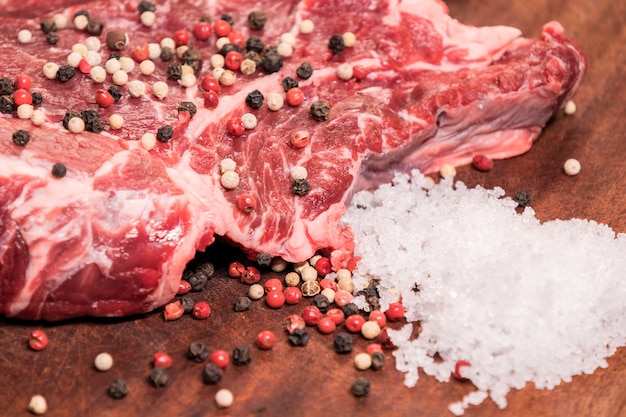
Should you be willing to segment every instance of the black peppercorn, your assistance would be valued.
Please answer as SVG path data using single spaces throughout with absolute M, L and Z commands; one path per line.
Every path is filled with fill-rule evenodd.
M 360 313 L 359 312 L 359 310 L 356 304 L 352 303 L 348 303 L 340 307 L 340 308 L 344 314 L 345 317 L 348 317 L 352 315 Z
M 97 36 L 101 34 L 103 30 L 103 23 L 98 19 L 89 19 L 85 30 L 88 34 L 92 35 Z
M 86 124 L 90 123 L 94 120 L 99 119 L 99 117 L 97 111 L 92 109 L 88 109 L 90 110 L 83 110 L 79 113 L 81 117 L 85 123 Z
M 272 256 L 268 253 L 258 253 L 256 257 L 256 260 L 259 266 L 270 266 L 272 260 Z
M 529 192 L 526 190 L 521 190 L 516 193 L 516 194 L 514 198 L 514 201 L 518 203 L 518 208 L 523 208 L 529 205 L 531 201 L 531 197 Z
M 247 297 L 242 296 L 237 298 L 234 306 L 234 310 L 237 312 L 241 312 L 249 310 L 251 306 L 251 300 Z
M 363 397 L 368 395 L 370 390 L 370 382 L 369 378 L 362 377 L 358 377 L 353 383 L 351 387 L 351 393 L 356 397 Z
M 313 103 L 310 107 L 310 113 L 314 120 L 319 121 L 324 121 L 328 119 L 330 114 L 330 108 L 331 110 L 330 104 L 327 100 L 323 99 L 319 99 Z
M 56 76 L 58 80 L 62 82 L 66 82 L 68 81 L 75 76 L 75 68 L 69 65 L 64 65 L 59 68 L 59 69 Z
M 291 77 L 286 77 L 282 79 L 281 83 L 284 90 L 286 92 L 293 88 L 297 88 L 299 85 L 298 81 Z
M 159 367 L 154 367 L 150 373 L 149 378 L 153 385 L 158 388 L 165 386 L 168 380 L 169 376 L 167 371 L 164 367 L 158 366 Z
M 120 100 L 122 96 L 122 94 L 119 88 L 119 87 L 112 85 L 107 90 L 114 100 L 116 102 Z
M 85 130 L 90 132 L 99 133 L 104 130 L 104 124 L 101 120 L 96 110 L 81 110 L 81 116 L 85 124 Z
M 13 98 L 9 95 L 4 95 L 0 96 L 0 110 L 2 113 L 9 114 L 13 112 L 15 108 L 14 102 Z
M 57 33 L 58 32 L 49 32 L 46 36 L 46 40 L 49 45 L 56 45 L 59 41 L 59 37 Z
M 310 186 L 309 182 L 305 179 L 298 179 L 292 181 L 292 192 L 297 195 L 302 196 L 306 194 L 310 191 Z
M 283 64 L 283 59 L 281 55 L 277 53 L 276 47 L 272 46 L 266 49 L 261 56 L 261 66 L 264 71 L 268 73 L 274 73 L 278 71 L 282 68 Z
M 140 14 L 141 14 L 148 11 L 155 12 L 156 10 L 156 5 L 149 1 L 143 0 L 139 2 L 138 6 L 138 10 Z
M 55 163 L 52 168 L 51 172 L 54 177 L 61 178 L 65 176 L 67 171 L 66 167 L 64 164 L 60 163 Z
M 188 296 L 183 296 L 179 300 L 183 309 L 185 314 L 190 314 L 193 310 L 194 305 L 195 307 L 195 300 L 192 298 Z
M 115 379 L 108 389 L 108 394 L 114 399 L 123 399 L 128 395 L 129 391 L 127 385 L 123 379 Z
M 40 22 L 40 27 L 43 33 L 46 34 L 56 31 L 56 25 L 53 19 L 52 18 L 48 19 L 47 19 Z
M 117 52 L 113 52 L 109 54 L 108 59 L 115 59 L 119 60 L 121 57 Z
M 251 360 L 251 352 L 248 346 L 244 344 L 235 347 L 233 351 L 232 358 L 233 364 L 237 366 L 241 366 L 249 364 Z
M 216 384 L 221 381 L 222 375 L 222 369 L 214 363 L 210 362 L 203 368 L 202 376 L 204 383 L 209 384 Z
M 231 43 L 226 43 L 221 47 L 220 52 L 221 55 L 226 56 L 229 52 L 233 51 L 241 53 L 242 51 L 241 47 L 238 45 Z
M 253 51 L 259 53 L 262 51 L 265 45 L 263 41 L 262 41 L 260 37 L 253 35 L 246 40 L 245 47 L 246 51 Z
M 207 276 L 208 279 L 212 278 L 215 272 L 215 266 L 210 262 L 204 262 L 199 265 L 196 268 L 195 272 L 198 274 L 198 273 L 202 273 Z
M 204 362 L 208 358 L 209 354 L 209 350 L 207 346 L 202 342 L 197 341 L 191 343 L 188 350 L 188 357 L 193 361 L 199 363 Z
M 199 22 L 213 23 L 212 22 L 212 17 L 208 15 L 202 15 L 199 20 Z
M 90 16 L 90 15 L 88 11 L 83 9 L 80 10 L 79 10 L 73 15 L 73 19 L 77 19 L 75 18 L 79 16 L 85 16 L 88 20 Z
M 13 94 L 14 90 L 14 83 L 11 79 L 7 77 L 2 77 L 4 78 L 0 78 L 0 95 L 9 95 Z
M 254 62 L 257 68 L 261 66 L 262 62 L 262 60 L 261 56 L 258 52 L 254 51 L 247 51 L 245 55 L 245 59 L 248 59 Z
M 381 352 L 376 351 L 371 354 L 372 362 L 371 368 L 374 370 L 380 370 L 383 368 L 386 359 L 384 354 Z
M 174 53 L 171 48 L 167 47 L 163 47 L 161 50 L 160 56 L 161 60 L 165 61 L 169 61 L 173 59 L 174 55 Z
M 68 124 L 70 119 L 74 117 L 78 117 L 82 118 L 82 114 L 76 111 L 68 111 L 64 116 L 63 120 L 62 118 L 62 123 L 64 128 L 69 130 L 69 126 Z
M 106 43 L 108 48 L 112 50 L 119 50 L 123 49 L 126 45 L 127 41 L 127 37 L 125 32 L 121 30 L 112 30 L 106 33 Z
M 345 332 L 341 332 L 336 335 L 334 339 L 333 344 L 334 348 L 337 353 L 349 353 L 353 350 L 354 344 L 353 338 L 350 334 Z
M 161 142 L 166 142 L 170 140 L 173 136 L 173 130 L 172 126 L 168 125 L 167 125 L 160 127 L 157 131 L 157 139 Z
M 296 329 L 291 333 L 289 334 L 288 339 L 290 343 L 294 346 L 304 346 L 308 343 L 309 337 L 309 336 L 308 332 L 304 329 Z
M 189 113 L 191 118 L 193 118 L 197 111 L 197 108 L 195 104 L 191 102 L 187 101 L 184 101 L 179 104 L 178 109 L 178 113 L 184 112 L 185 111 Z
M 259 30 L 263 29 L 267 21 L 267 16 L 265 12 L 259 11 L 252 11 L 248 16 L 248 23 L 251 29 L 255 30 Z
M 262 93 L 258 90 L 255 90 L 251 92 L 246 96 L 245 102 L 247 106 L 253 109 L 258 109 L 262 106 L 264 101 L 264 97 Z
M 313 71 L 311 64 L 307 62 L 303 62 L 296 70 L 296 75 L 301 79 L 305 80 L 309 79 L 312 75 Z
M 191 286 L 191 290 L 194 292 L 199 292 L 203 290 L 206 285 L 208 281 L 208 279 L 206 275 L 201 273 L 200 274 L 196 273 L 192 273 L 188 278 L 187 280 L 190 284 Z
M 174 62 L 168 66 L 167 71 L 167 78 L 173 81 L 177 81 L 181 79 L 182 75 L 182 65 L 178 62 Z
M 341 52 L 345 49 L 345 46 L 343 38 L 341 35 L 333 35 L 329 40 L 328 44 L 328 48 L 335 54 L 337 54 Z
M 41 104 L 43 101 L 43 97 L 41 93 L 37 92 L 32 92 L 34 93 L 31 93 L 32 100 L 32 104 L 35 105 Z
M 222 14 L 220 18 L 220 19 L 225 21 L 229 23 L 232 26 L 234 26 L 234 20 L 232 16 L 228 14 Z
M 312 305 L 316 306 L 320 311 L 320 312 L 325 313 L 330 309 L 331 304 L 329 300 L 326 296 L 322 294 L 317 294 L 319 295 L 314 296 L 312 300 Z
M 200 70 L 201 66 L 201 56 L 200 51 L 197 47 L 191 46 L 183 53 L 182 57 L 183 63 L 191 67 L 194 71 L 195 74 Z
M 13 133 L 12 138 L 13 142 L 17 145 L 20 146 L 24 146 L 28 143 L 30 139 L 30 135 L 28 131 L 20 129 Z

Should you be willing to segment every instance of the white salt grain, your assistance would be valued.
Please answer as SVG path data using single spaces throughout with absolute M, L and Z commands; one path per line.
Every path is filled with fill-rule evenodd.
M 405 385 L 414 386 L 418 378 L 418 369 L 440 381 L 448 381 L 458 359 L 472 363 L 464 372 L 478 390 L 449 407 L 458 416 L 470 405 L 480 403 L 489 395 L 501 409 L 506 406 L 506 395 L 512 388 L 521 389 L 530 381 L 539 389 L 550 389 L 573 376 L 607 366 L 606 358 L 626 343 L 626 328 L 622 319 L 626 314 L 626 282 L 622 279 L 626 266 L 626 234 L 617 234 L 607 226 L 588 220 L 551 221 L 541 224 L 529 206 L 521 214 L 516 211 L 517 204 L 499 188 L 488 190 L 479 187 L 471 189 L 448 178 L 426 191 L 432 184 L 416 171 L 411 175 L 398 175 L 392 184 L 381 186 L 377 191 L 357 193 L 343 219 L 354 231 L 357 255 L 362 258 L 353 277 L 358 291 L 372 278 L 380 279 L 381 306 L 383 310 L 401 294 L 409 324 L 397 331 L 389 330 L 389 335 L 398 349 L 394 351 L 397 369 L 406 372 Z M 411 339 L 413 326 L 419 320 L 422 328 L 419 338 Z M 417 285 L 421 291 L 411 291 Z

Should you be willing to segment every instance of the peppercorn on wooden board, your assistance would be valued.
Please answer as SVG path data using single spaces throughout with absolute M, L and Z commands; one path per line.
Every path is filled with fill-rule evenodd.
M 359 339 L 352 354 L 339 355 L 333 351 L 332 338 L 311 330 L 309 343 L 304 347 L 289 346 L 284 329 L 287 316 L 301 312 L 302 304 L 271 310 L 260 300 L 244 313 L 233 312 L 235 297 L 246 294 L 247 286 L 227 277 L 227 262 L 243 257 L 237 251 L 217 245 L 206 254 L 218 269 L 207 290 L 192 296 L 209 302 L 213 312 L 207 320 L 195 320 L 188 316 L 174 322 L 164 322 L 162 310 L 139 317 L 111 320 L 82 319 L 59 323 L 25 323 L 0 317 L 0 416 L 29 416 L 26 406 L 34 393 L 46 396 L 49 416 L 223 416 L 319 416 L 326 415 L 449 416 L 447 406 L 473 390 L 472 384 L 456 381 L 440 383 L 422 374 L 415 388 L 403 386 L 404 375 L 395 370 L 392 352 L 385 351 L 387 362 L 382 371 L 357 371 L 351 362 L 355 354 L 365 349 L 367 341 Z M 511 196 L 521 189 L 529 190 L 539 220 L 587 218 L 610 225 L 616 232 L 626 232 L 626 166 L 623 162 L 625 134 L 626 88 L 624 45 L 626 41 L 626 3 L 618 1 L 547 0 L 448 0 L 452 16 L 467 24 L 485 25 L 504 24 L 521 28 L 526 36 L 539 36 L 543 23 L 558 19 L 587 54 L 589 69 L 575 100 L 579 110 L 572 116 L 556 115 L 532 149 L 524 155 L 496 163 L 489 173 L 478 172 L 469 167 L 458 168 L 458 178 L 469 185 L 500 186 Z M 590 375 L 577 376 L 549 391 L 528 387 L 508 394 L 508 407 L 501 411 L 489 400 L 466 411 L 468 417 L 578 416 L 611 417 L 626 416 L 626 349 L 622 348 L 608 360 L 609 366 Z M 250 365 L 228 366 L 219 385 L 204 385 L 201 375 L 203 366 L 186 359 L 187 346 L 196 340 L 206 343 L 210 350 L 223 349 L 230 351 L 238 344 L 249 344 L 253 355 Z M 173 362 L 166 387 L 156 389 L 148 380 L 152 356 L 157 350 L 171 354 Z M 41 353 L 30 350 L 26 344 L 30 330 L 43 328 L 51 342 Z M 265 329 L 273 330 L 279 338 L 275 348 L 263 352 L 253 345 L 256 334 Z M 371 391 L 366 398 L 354 398 L 348 390 L 357 376 L 371 377 Z M 106 390 L 116 377 L 126 380 L 130 394 L 122 400 L 112 400 Z M 234 404 L 228 409 L 216 410 L 214 396 L 219 388 L 229 388 L 234 394 Z M 99 352 L 109 352 L 114 360 L 113 368 L 103 373 L 94 368 L 94 359 Z M 562 174 L 563 162 L 569 158 L 577 158 L 583 166 L 579 176 L 571 177 Z M 391 324 L 397 329 L 402 323 Z

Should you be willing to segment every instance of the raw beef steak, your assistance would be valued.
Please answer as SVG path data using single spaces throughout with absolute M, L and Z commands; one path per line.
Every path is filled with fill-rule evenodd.
M 450 17 L 445 4 L 437 0 L 313 1 L 204 1 L 156 2 L 156 23 L 142 26 L 137 2 L 69 2 L 55 0 L 33 8 L 29 1 L 7 1 L 0 22 L 1 75 L 13 82 L 20 73 L 31 76 L 30 93 L 41 93 L 42 103 L 33 106 L 45 113 L 46 122 L 37 126 L 10 105 L 11 92 L 3 92 L 10 103 L 0 119 L 0 313 L 16 318 L 58 320 L 82 315 L 117 316 L 146 312 L 169 301 L 176 293 L 186 263 L 220 236 L 244 249 L 252 259 L 261 253 L 293 262 L 305 260 L 319 250 L 330 255 L 334 268 L 347 265 L 354 247 L 351 231 L 340 222 L 351 193 L 387 180 L 392 171 L 416 168 L 433 173 L 445 163 L 466 164 L 476 153 L 499 159 L 527 152 L 554 111 L 575 93 L 585 70 L 585 57 L 556 21 L 545 25 L 541 39 L 524 39 L 517 29 L 501 26 L 477 28 L 463 25 Z M 64 82 L 46 77 L 42 69 L 49 61 L 63 67 L 76 43 L 86 43 L 100 55 L 102 68 L 112 52 L 140 60 L 141 46 L 149 44 L 156 70 L 142 75 L 138 62 L 127 73 L 129 81 L 143 81 L 147 93 L 132 95 L 129 83 L 119 88 L 123 96 L 109 107 L 100 107 L 95 98 L 97 89 L 108 89 L 113 83 L 111 73 L 100 83 L 85 73 L 98 62 L 92 55 L 78 66 L 74 77 Z M 265 59 L 251 75 L 233 69 L 236 80 L 231 85 L 222 77 L 218 105 L 200 85 L 204 76 L 219 76 L 209 59 L 218 52 L 215 32 L 207 41 L 194 38 L 193 28 L 203 15 L 217 21 L 225 14 L 234 21 L 228 44 L 240 44 L 254 35 L 264 43 Z M 62 125 L 67 112 L 96 111 L 104 131 L 72 133 Z M 186 43 L 175 31 L 186 28 L 195 53 L 169 59 L 158 45 L 165 37 Z M 269 98 L 286 96 L 282 81 L 287 76 L 297 81 L 304 98 L 302 104 L 274 108 Z M 220 162 L 232 158 L 240 182 L 232 189 L 221 185 Z M 39 24 L 57 14 L 67 18 L 67 26 L 56 16 L 58 43 L 50 46 Z M 195 65 L 197 83 L 175 79 L 173 61 Z M 90 30 L 102 43 L 99 49 L 85 30 L 74 27 L 73 16 L 81 9 L 89 12 Z M 105 42 L 109 31 L 123 30 L 129 43 L 120 51 L 111 51 Z M 162 136 L 153 148 L 138 139 L 165 126 L 172 127 L 172 137 Z M 253 11 L 263 11 L 268 19 L 262 29 L 250 27 L 247 16 Z M 328 101 L 330 113 L 314 118 L 309 109 L 321 100 Z M 265 97 L 260 108 L 246 104 L 246 97 L 256 89 Z M 11 139 L 20 128 L 30 133 L 30 141 L 21 147 Z M 158 99 L 151 89 L 158 80 L 168 84 L 168 95 Z M 244 113 L 254 114 L 257 126 L 238 131 Z M 290 175 L 293 167 L 306 168 L 307 180 L 294 183 Z M 124 124 L 119 130 L 107 125 L 111 114 L 123 115 Z M 293 146 L 292 137 L 305 131 L 309 138 L 306 147 Z M 312 34 L 299 33 L 300 24 L 307 19 L 315 23 Z M 255 207 L 240 207 L 237 200 L 246 194 L 257 202 Z M 33 36 L 29 43 L 18 42 L 18 31 L 29 28 Z M 356 34 L 354 46 L 338 40 L 347 31 Z M 177 110 L 183 101 L 194 103 L 198 112 Z M 354 76 L 337 76 L 340 64 L 347 64 Z M 51 174 L 54 163 L 66 167 L 65 177 Z M 312 65 L 312 76 L 297 71 L 304 61 Z M 86 113 L 87 126 L 94 130 L 93 114 Z M 99 35 L 94 19 L 105 23 Z M 86 48 L 74 47 L 82 55 Z

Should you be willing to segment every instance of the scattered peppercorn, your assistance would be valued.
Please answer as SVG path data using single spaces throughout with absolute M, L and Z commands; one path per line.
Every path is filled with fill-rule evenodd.
M 237 366 L 241 366 L 249 364 L 251 360 L 251 352 L 248 346 L 244 344 L 235 347 L 233 351 L 232 358 L 232 362 Z
M 149 378 L 153 385 L 158 388 L 165 386 L 168 380 L 169 376 L 168 372 L 165 368 L 158 366 L 159 367 L 154 367 L 150 373 Z
M 183 309 L 184 314 L 190 314 L 193 310 L 193 308 L 195 304 L 195 300 L 192 298 L 188 296 L 184 296 L 180 298 L 180 304 Z
M 309 336 L 308 332 L 304 329 L 297 328 L 290 333 L 288 337 L 289 342 L 294 346 L 304 346 L 308 343 L 309 337 Z
M 104 124 L 101 120 L 96 110 L 89 109 L 91 110 L 85 110 L 81 111 L 81 117 L 85 123 L 85 130 L 96 133 L 101 133 L 104 129 Z
M 249 25 L 251 29 L 256 30 L 262 30 L 267 22 L 267 16 L 265 12 L 261 11 L 252 11 L 248 16 L 247 20 Z
M 48 34 L 56 31 L 57 30 L 56 25 L 54 21 L 54 19 L 50 18 L 44 20 L 40 22 L 40 27 L 42 31 L 44 34 Z
M 356 304 L 352 303 L 348 303 L 344 305 L 339 308 L 344 312 L 345 317 L 348 317 L 359 313 L 359 310 Z
M 298 87 L 299 85 L 298 81 L 291 77 L 286 77 L 282 79 L 281 83 L 283 88 L 285 92 L 289 91 L 290 89 Z
M 345 48 L 344 38 L 340 35 L 333 35 L 329 40 L 328 44 L 328 48 L 335 54 L 341 53 Z
M 173 50 L 169 47 L 165 46 L 167 47 L 162 47 L 161 50 L 160 56 L 161 60 L 165 61 L 169 61 L 173 59 L 174 55 L 174 54 Z
M 311 64 L 307 62 L 303 62 L 296 70 L 296 74 L 300 79 L 305 80 L 309 79 L 312 75 L 313 71 Z
M 29 335 L 28 344 L 31 349 L 35 351 L 40 351 L 46 348 L 49 344 L 49 340 L 46 334 L 43 330 L 38 329 L 31 331 Z
M 275 46 L 269 46 L 261 55 L 261 68 L 268 73 L 274 73 L 278 71 L 282 68 L 283 64 L 283 60 L 282 55 L 278 54 L 277 50 Z
M 49 45 L 56 45 L 59 41 L 59 36 L 56 31 L 53 31 L 46 34 L 46 40 Z
M 261 38 L 255 35 L 251 35 L 246 41 L 245 43 L 245 47 L 246 51 L 253 51 L 259 53 L 262 51 L 265 46 L 265 45 Z
M 365 377 L 356 378 L 351 387 L 351 393 L 356 397 L 363 397 L 368 395 L 370 390 L 370 379 Z
M 90 15 L 88 11 L 83 9 L 80 9 L 82 10 L 78 10 L 73 16 L 73 19 L 75 19 L 79 16 L 83 16 L 89 19 Z
M 233 26 L 234 24 L 234 19 L 231 15 L 227 14 L 222 14 L 220 18 L 220 19 L 229 23 L 229 25 Z
M 92 35 L 97 36 L 101 34 L 103 30 L 103 23 L 98 19 L 89 19 L 87 26 L 85 29 L 88 34 Z
M 123 399 L 128 395 L 129 391 L 127 385 L 123 379 L 115 379 L 108 389 L 108 394 L 114 399 Z
M 318 294 L 313 297 L 312 301 L 312 305 L 315 305 L 322 313 L 326 313 L 330 308 L 331 304 L 327 297 L 321 294 Z
M 35 105 L 41 104 L 43 101 L 43 97 L 41 93 L 37 92 L 32 92 L 34 93 L 31 93 L 32 100 L 32 104 Z
M 264 97 L 262 93 L 258 90 L 255 90 L 251 92 L 246 96 L 245 102 L 247 106 L 253 109 L 258 109 L 262 106 L 264 101 Z
M 529 192 L 526 190 L 521 190 L 516 193 L 516 194 L 514 198 L 514 201 L 518 203 L 518 208 L 523 208 L 529 205 L 531 201 L 531 197 Z
M 258 265 L 263 266 L 270 266 L 272 260 L 272 256 L 270 254 L 266 253 L 258 253 L 256 258 Z
M 249 298 L 247 297 L 237 297 L 234 307 L 235 312 L 241 312 L 249 310 L 251 306 L 251 302 Z
M 143 0 L 139 2 L 138 6 L 138 10 L 139 14 L 141 14 L 148 11 L 153 12 L 157 11 L 156 10 L 156 5 L 149 1 Z
M 68 81 L 75 76 L 76 71 L 75 71 L 74 67 L 73 67 L 69 65 L 64 65 L 58 68 L 60 69 L 57 72 L 56 76 L 58 80 L 62 82 L 66 82 Z
M 305 179 L 300 179 L 292 181 L 292 192 L 297 195 L 302 196 L 306 194 L 310 191 L 310 186 L 309 182 Z
M 58 178 L 61 178 L 65 176 L 67 171 L 66 166 L 61 163 L 55 163 L 53 166 L 51 171 L 52 175 Z
M 108 60 L 113 59 L 115 59 L 119 61 L 121 57 L 119 53 L 115 52 L 109 53 Z
M 255 70 L 260 67 L 263 61 L 261 56 L 258 52 L 254 51 L 247 51 L 245 55 L 245 59 L 251 60 L 255 65 Z
M 107 89 L 108 93 L 112 96 L 113 100 L 116 102 L 120 100 L 122 96 L 122 94 L 119 88 L 119 87 L 112 85 Z
M 28 131 L 20 129 L 13 133 L 12 138 L 13 142 L 17 145 L 20 146 L 24 146 L 28 143 L 30 139 L 30 135 Z
M 4 78 L 0 78 L 0 95 L 9 95 L 13 94 L 14 90 L 14 81 L 7 77 L 2 77 Z
M 197 108 L 195 104 L 191 102 L 187 101 L 184 101 L 179 104 L 178 108 L 178 112 L 180 113 L 186 111 L 189 113 L 191 118 L 193 118 L 197 111 Z
M 182 66 L 179 62 L 175 62 L 171 64 L 170 64 L 167 69 L 167 78 L 173 81 L 177 81 L 181 79 L 182 77 Z
M 209 355 L 209 351 L 207 346 L 202 342 L 197 341 L 191 343 L 188 350 L 188 357 L 193 361 L 198 363 L 202 363 L 207 359 Z
M 371 354 L 372 362 L 371 368 L 374 370 L 380 370 L 383 368 L 386 359 L 384 354 L 381 352 L 376 351 Z
M 330 104 L 327 100 L 323 99 L 319 99 L 312 104 L 310 108 L 310 113 L 314 120 L 319 121 L 324 121 L 328 119 L 330 114 L 330 108 L 331 110 Z
M 218 383 L 221 379 L 223 373 L 221 368 L 213 362 L 208 362 L 205 366 L 202 373 L 202 378 L 204 383 L 213 385 Z
M 64 128 L 69 130 L 69 120 L 72 118 L 77 117 L 82 118 L 81 113 L 80 113 L 76 111 L 68 111 L 64 116 L 63 120 L 62 118 L 62 123 Z
M 191 46 L 183 53 L 182 57 L 183 63 L 191 67 L 194 71 L 195 74 L 200 70 L 201 66 L 201 56 L 200 51 L 196 46 Z
M 157 131 L 157 139 L 161 142 L 166 142 L 170 140 L 173 136 L 173 130 L 172 126 L 168 125 L 167 125 L 160 127 Z
M 106 43 L 108 48 L 115 51 L 123 49 L 126 45 L 127 41 L 127 36 L 125 32 L 121 30 L 112 30 L 106 33 Z
M 0 110 L 2 113 L 9 114 L 13 112 L 15 108 L 14 102 L 11 96 L 7 95 L 2 95 L 0 98 Z
M 241 53 L 242 51 L 241 47 L 238 45 L 231 43 L 225 43 L 220 49 L 220 54 L 225 57 L 230 52 L 237 52 Z
M 345 332 L 341 332 L 336 335 L 334 339 L 333 344 L 334 348 L 337 353 L 349 353 L 353 350 L 354 344 L 353 338 L 350 334 Z

